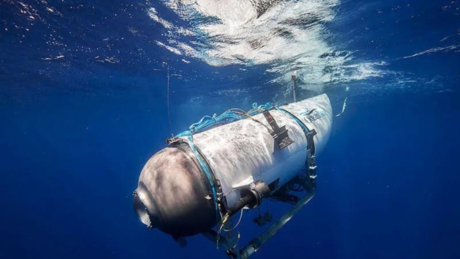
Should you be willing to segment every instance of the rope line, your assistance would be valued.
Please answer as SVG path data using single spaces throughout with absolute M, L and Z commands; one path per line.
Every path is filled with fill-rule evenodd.
M 172 131 L 171 115 L 170 108 L 170 68 L 171 67 L 167 66 L 167 104 L 168 116 L 169 126 L 171 137 L 174 137 L 174 135 Z

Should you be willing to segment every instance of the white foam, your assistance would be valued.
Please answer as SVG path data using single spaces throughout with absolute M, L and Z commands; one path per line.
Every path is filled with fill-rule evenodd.
M 192 40 L 185 42 L 179 40 L 170 32 L 168 37 L 175 39 L 171 52 L 180 52 L 187 56 L 200 59 L 212 66 L 225 66 L 235 64 L 239 64 L 247 66 L 260 65 L 266 65 L 270 67 L 267 71 L 275 75 L 273 82 L 285 83 L 290 81 L 293 72 L 297 70 L 300 87 L 306 84 L 320 86 L 326 83 L 335 82 L 344 82 L 382 76 L 384 72 L 377 68 L 386 64 L 371 62 L 358 63 L 354 61 L 351 52 L 338 50 L 326 40 L 329 35 L 325 25 L 334 19 L 336 14 L 335 9 L 339 4 L 339 0 L 302 0 L 296 1 L 230 0 L 163 0 L 163 2 L 184 20 L 195 24 L 193 28 L 185 29 L 180 29 L 160 18 L 154 8 L 149 9 L 149 15 L 155 21 L 160 23 L 171 31 L 186 30 L 188 36 L 195 37 L 196 41 Z
M 168 50 L 178 55 L 182 55 L 182 52 L 179 50 L 173 47 L 167 45 L 159 41 L 155 41 L 157 45 L 163 47 Z
M 403 57 L 405 59 L 421 56 L 422 55 L 434 53 L 443 51 L 444 52 L 451 51 L 449 50 L 454 50 L 460 47 L 460 45 L 449 45 L 451 46 L 441 47 L 437 47 L 426 50 L 416 53 L 415 54 Z
M 166 28 L 169 29 L 173 28 L 173 24 L 159 17 L 157 12 L 155 8 L 154 9 L 153 7 L 148 10 L 148 14 L 151 19 L 160 24 Z
M 175 33 L 177 34 L 189 36 L 193 35 L 195 34 L 191 31 L 187 29 L 177 26 L 176 26 L 172 23 L 162 18 L 158 15 L 158 13 L 155 8 L 152 7 L 148 9 L 148 14 L 151 19 L 156 22 L 163 26 L 165 28 L 170 30 L 170 37 L 173 37 Z

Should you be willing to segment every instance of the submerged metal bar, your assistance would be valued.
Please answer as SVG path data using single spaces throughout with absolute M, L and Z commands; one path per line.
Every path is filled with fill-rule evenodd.
M 230 259 L 239 259 L 238 247 L 238 243 L 239 239 L 236 234 L 235 228 L 232 219 L 226 221 L 224 225 L 225 229 L 225 233 L 227 244 L 226 252 Z
M 247 259 L 260 249 L 261 246 L 266 243 L 269 239 L 275 235 L 277 231 L 283 227 L 295 214 L 314 197 L 315 193 L 314 191 L 310 193 L 300 200 L 292 207 L 275 223 L 266 230 L 258 237 L 254 239 L 245 247 L 240 251 L 241 259 Z
M 238 238 L 235 232 L 235 230 L 230 231 L 226 231 L 225 235 L 226 237 L 223 236 L 213 230 L 208 230 L 210 231 L 204 232 L 203 231 L 202 235 L 211 241 L 217 244 L 218 245 L 217 249 L 221 248 L 224 249 L 226 253 L 230 259 L 239 259 L 240 257 L 238 251 Z M 232 229 L 234 228 L 232 220 L 230 218 L 224 225 L 225 229 Z

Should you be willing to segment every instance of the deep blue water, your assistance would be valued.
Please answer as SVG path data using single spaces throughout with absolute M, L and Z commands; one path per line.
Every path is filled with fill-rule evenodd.
M 188 246 L 182 249 L 168 236 L 156 230 L 148 230 L 139 222 L 132 209 L 132 192 L 136 187 L 140 171 L 149 157 L 165 146 L 164 139 L 169 136 L 166 102 L 166 66 L 171 67 L 171 99 L 172 129 L 176 134 L 207 114 L 218 113 L 232 107 L 250 109 L 252 102 L 283 102 L 289 99 L 289 81 L 282 81 L 294 71 L 298 71 L 300 96 L 304 98 L 325 92 L 329 94 L 336 115 L 341 111 L 344 99 L 348 97 L 345 112 L 334 120 L 331 137 L 325 150 L 318 159 L 318 188 L 316 197 L 253 258 L 460 258 L 460 167 L 458 162 L 460 141 L 459 131 L 460 105 L 460 4 L 456 1 L 341 1 L 333 4 L 331 20 L 323 21 L 318 10 L 321 33 L 315 34 L 316 22 L 302 27 L 312 48 L 300 54 L 303 58 L 271 55 L 268 62 L 260 62 L 260 52 L 241 52 L 235 57 L 211 43 L 222 34 L 204 35 L 197 28 L 205 19 L 196 13 L 191 20 L 184 19 L 163 1 L 0 1 L 0 154 L 0 258 L 225 258 L 222 251 L 200 236 L 188 239 Z M 241 225 L 242 243 L 247 242 L 259 230 L 252 222 L 253 214 L 247 213 Z M 178 28 L 169 30 L 149 16 L 150 7 L 164 21 L 192 31 L 191 35 L 177 35 Z M 263 51 L 290 53 L 297 46 L 288 41 L 302 39 L 286 37 L 288 44 L 280 51 L 268 44 Z M 187 55 L 179 43 L 190 44 L 196 51 Z M 228 64 L 216 66 L 217 56 L 223 57 Z M 271 211 L 285 209 L 284 205 L 270 204 Z M 169 50 L 164 45 L 181 50 L 179 55 Z M 237 44 L 235 38 L 222 44 Z M 303 1 L 307 5 L 323 1 Z M 351 57 L 342 63 L 340 56 Z M 210 50 L 221 51 L 215 57 Z

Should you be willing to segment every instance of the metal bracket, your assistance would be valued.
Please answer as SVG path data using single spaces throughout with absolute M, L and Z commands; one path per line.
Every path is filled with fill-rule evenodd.
M 240 250 L 241 259 L 247 259 L 260 249 L 266 242 L 276 234 L 278 230 L 282 228 L 294 215 L 314 197 L 315 193 L 311 192 L 304 197 L 300 200 L 292 207 L 276 222 L 272 225 L 266 230 L 258 237 L 249 242 L 250 243 Z
M 175 143 L 180 143 L 184 141 L 181 138 L 177 137 L 173 137 L 171 138 L 165 139 L 165 142 L 169 145 L 171 145 Z
M 278 146 L 280 150 L 285 148 L 295 142 L 293 140 L 289 138 L 288 133 L 288 131 L 285 126 L 279 127 L 275 120 L 268 110 L 266 110 L 262 113 L 273 130 L 273 131 L 269 133 L 271 134 Z
M 312 186 L 311 178 L 304 175 L 300 175 L 292 181 L 301 185 L 308 193 L 302 198 L 292 195 L 287 192 L 283 192 L 280 196 L 286 195 L 286 202 L 294 205 L 285 212 L 283 216 L 274 223 L 260 235 L 251 241 L 242 249 L 238 251 L 238 241 L 235 237 L 236 232 L 234 230 L 226 232 L 226 237 L 219 235 L 216 231 L 212 230 L 202 233 L 207 238 L 214 242 L 218 242 L 218 248 L 223 248 L 230 259 L 247 259 L 253 255 L 256 252 L 270 239 L 296 214 L 314 197 L 315 193 L 314 189 Z M 226 223 L 227 229 L 233 229 L 233 225 L 230 219 Z

